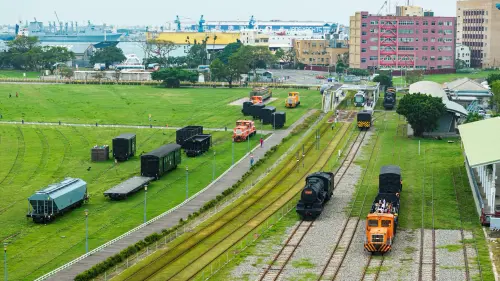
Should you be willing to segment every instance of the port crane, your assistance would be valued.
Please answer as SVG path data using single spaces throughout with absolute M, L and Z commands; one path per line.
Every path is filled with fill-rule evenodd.
M 388 2 L 387 0 L 385 1 L 384 2 L 382 6 L 377 14 L 379 16 L 380 16 L 383 9 L 387 6 L 388 10 L 389 9 Z
M 248 24 L 248 29 L 254 29 L 256 21 L 254 20 L 254 16 L 252 15 L 250 20 Z
M 176 20 L 174 21 L 177 25 L 177 31 L 181 31 L 181 24 L 178 14 L 176 17 Z
M 203 15 L 201 15 L 201 17 L 199 21 L 198 33 L 199 32 L 204 32 L 204 28 L 203 25 L 205 22 L 204 17 L 203 19 Z

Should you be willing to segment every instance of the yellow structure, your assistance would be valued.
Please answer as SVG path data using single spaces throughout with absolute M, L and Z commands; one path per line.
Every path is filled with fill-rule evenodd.
M 297 61 L 306 64 L 317 65 L 332 66 L 336 65 L 337 61 L 338 55 L 342 55 L 348 52 L 350 50 L 347 48 L 336 48 L 330 47 L 330 43 L 329 40 L 323 39 L 302 39 L 300 40 L 294 40 L 294 48 L 296 53 L 296 57 Z M 346 43 L 339 40 L 338 43 Z
M 240 39 L 240 33 L 212 32 L 167 32 L 155 33 L 147 32 L 147 40 L 170 41 L 176 44 L 181 45 L 190 44 L 194 44 L 195 40 L 200 43 L 208 37 L 207 44 L 226 45 L 236 42 Z M 217 36 L 216 40 L 214 41 L 215 36 Z
M 300 101 L 299 92 L 289 92 L 288 97 L 285 101 L 285 107 L 290 108 L 297 107 L 300 103 Z

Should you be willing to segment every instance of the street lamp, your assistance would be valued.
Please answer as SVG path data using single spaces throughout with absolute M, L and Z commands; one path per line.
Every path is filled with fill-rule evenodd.
M 89 213 L 88 209 L 85 209 L 85 216 L 86 232 L 86 253 L 88 253 L 88 213 Z
M 9 280 L 8 279 L 7 262 L 7 242 L 4 242 L 4 271 L 5 281 Z
M 147 221 L 147 214 L 146 216 L 147 208 L 147 185 L 145 185 L 144 188 L 145 193 L 144 197 L 145 195 L 144 202 L 144 223 L 148 222 Z
M 216 153 L 215 149 L 213 155 L 214 155 L 213 162 L 213 174 L 212 181 L 216 180 L 215 179 L 216 162 L 216 157 L 215 159 Z
M 232 165 L 234 165 L 234 137 L 232 140 Z
M 189 196 L 188 195 L 188 166 L 186 166 L 186 200 L 187 200 Z

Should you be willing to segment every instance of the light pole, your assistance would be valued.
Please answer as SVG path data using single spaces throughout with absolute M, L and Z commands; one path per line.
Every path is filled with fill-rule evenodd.
M 85 217 L 86 233 L 86 253 L 88 253 L 88 213 L 89 213 L 88 209 L 85 209 Z
M 147 185 L 145 185 L 144 188 L 145 193 L 144 202 L 144 223 L 148 222 L 147 221 L 147 214 L 146 216 L 147 208 Z
M 7 261 L 7 242 L 4 242 L 4 271 L 5 281 L 9 280 L 8 279 Z
M 232 140 L 232 165 L 234 165 L 234 137 Z
M 186 200 L 187 200 L 189 196 L 188 195 L 188 166 L 186 166 Z
M 213 155 L 214 156 L 213 161 L 213 171 L 212 175 L 213 173 L 212 181 L 216 180 L 215 179 L 216 162 L 216 157 L 215 159 L 216 153 L 215 149 Z
M 247 135 L 247 144 L 248 154 L 250 151 L 250 135 L 251 134 Z

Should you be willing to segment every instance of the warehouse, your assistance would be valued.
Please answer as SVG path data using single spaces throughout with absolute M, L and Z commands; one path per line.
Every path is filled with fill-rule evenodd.
M 446 107 L 446 113 L 439 119 L 438 124 L 438 128 L 430 133 L 424 133 L 424 135 L 429 136 L 439 135 L 440 136 L 453 136 L 457 134 L 457 127 L 466 117 L 468 113 L 464 107 L 457 103 L 449 100 L 444 89 L 443 89 L 441 85 L 435 82 L 427 81 L 421 81 L 410 85 L 409 92 L 411 94 L 419 93 L 431 95 L 432 96 L 441 98 L 443 102 Z M 413 131 L 410 125 L 408 125 L 408 135 L 413 135 Z

